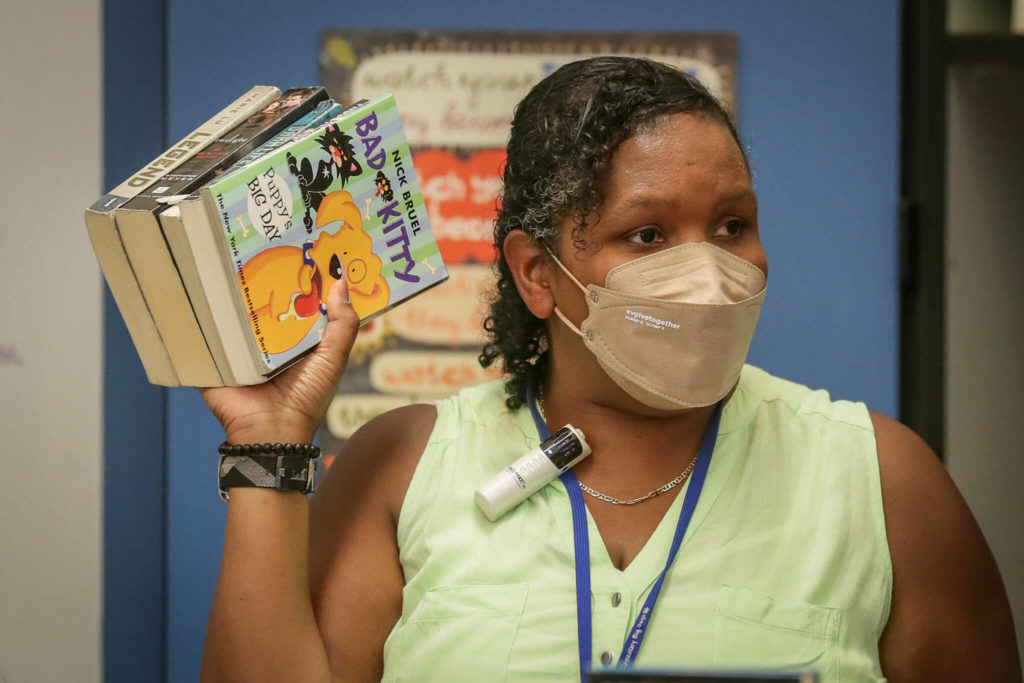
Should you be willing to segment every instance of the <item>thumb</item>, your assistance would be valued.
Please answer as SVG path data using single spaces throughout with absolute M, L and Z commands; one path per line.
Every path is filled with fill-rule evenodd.
M 336 282 L 331 289 L 326 302 L 327 306 L 328 322 L 322 339 L 317 350 L 317 356 L 322 354 L 343 367 L 350 353 L 359 329 L 359 317 L 351 304 L 346 281 L 342 279 Z

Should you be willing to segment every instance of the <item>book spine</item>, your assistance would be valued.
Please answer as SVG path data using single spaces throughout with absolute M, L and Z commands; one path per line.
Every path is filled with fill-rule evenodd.
M 326 90 L 321 87 L 289 89 L 279 98 L 269 103 L 195 154 L 179 167 L 148 187 L 125 205 L 125 209 L 140 209 L 154 211 L 162 208 L 160 200 L 178 195 L 189 194 L 301 117 L 327 98 Z
M 331 100 L 325 100 L 312 111 L 299 119 L 266 142 L 250 152 L 227 170 L 225 174 L 235 172 L 314 128 L 323 122 L 343 111 L 343 107 Z
M 93 204 L 90 210 L 105 213 L 112 211 L 125 202 L 134 197 L 185 162 L 200 150 L 214 141 L 258 110 L 278 98 L 282 92 L 274 86 L 255 86 L 249 90 L 143 167 Z

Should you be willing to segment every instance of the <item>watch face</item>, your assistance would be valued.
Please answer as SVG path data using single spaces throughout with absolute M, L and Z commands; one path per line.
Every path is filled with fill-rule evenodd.
M 311 459 L 302 459 L 279 457 L 276 466 L 276 473 L 277 477 L 276 488 L 283 490 L 292 490 L 304 493 L 312 493 L 315 489 L 316 461 Z

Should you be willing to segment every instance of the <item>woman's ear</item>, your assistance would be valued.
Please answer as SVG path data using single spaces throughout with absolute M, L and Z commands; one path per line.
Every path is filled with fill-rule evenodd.
M 537 244 L 521 230 L 512 230 L 503 241 L 503 253 L 516 284 L 519 295 L 532 314 L 540 319 L 546 319 L 553 314 L 554 300 L 549 287 L 550 263 L 547 252 L 543 247 Z

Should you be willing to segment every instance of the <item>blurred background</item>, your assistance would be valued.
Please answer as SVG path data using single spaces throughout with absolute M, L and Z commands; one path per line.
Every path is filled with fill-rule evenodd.
M 1024 610 L 1024 502 L 1015 485 L 1024 473 L 1024 431 L 1017 388 L 1024 376 L 1018 340 L 1024 336 L 1024 241 L 1018 236 L 1024 157 L 1024 15 L 1011 0 L 695 0 L 466 2 L 462 0 L 392 0 L 388 3 L 159 0 L 43 0 L 0 5 L 0 61 L 4 63 L 0 198 L 0 681 L 195 681 L 205 621 L 219 560 L 224 508 L 214 489 L 215 450 L 222 437 L 193 389 L 149 386 L 95 261 L 81 218 L 84 208 L 255 83 L 285 87 L 323 83 L 326 35 L 343 38 L 358 29 L 461 31 L 723 34 L 735 39 L 733 102 L 755 174 L 761 209 L 761 229 L 771 265 L 770 290 L 749 361 L 772 372 L 899 418 L 921 433 L 944 461 L 979 520 L 1003 573 L 1019 623 Z

